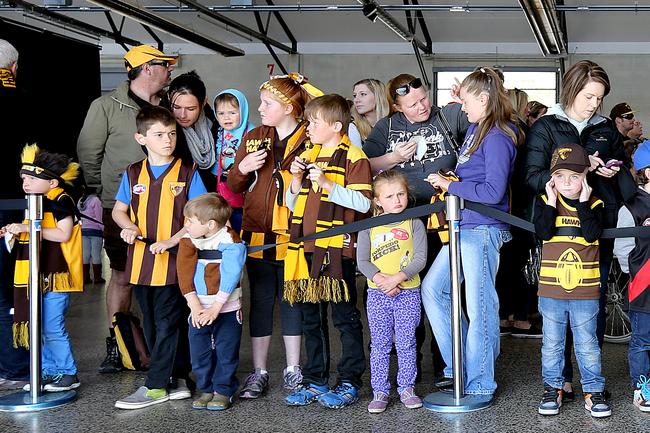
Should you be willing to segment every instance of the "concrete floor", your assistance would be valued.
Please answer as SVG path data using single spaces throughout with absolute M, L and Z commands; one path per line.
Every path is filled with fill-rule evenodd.
M 368 369 L 365 375 L 359 402 L 350 407 L 336 411 L 327 409 L 317 404 L 302 408 L 287 407 L 283 400 L 285 394 L 281 387 L 284 353 L 280 337 L 273 339 L 270 358 L 271 389 L 267 395 L 255 401 L 237 401 L 230 410 L 222 412 L 195 411 L 190 408 L 191 400 L 175 401 L 140 410 L 126 411 L 113 408 L 115 400 L 131 393 L 143 383 L 144 374 L 131 372 L 108 375 L 98 375 L 97 369 L 104 356 L 106 332 L 104 298 L 104 287 L 88 286 L 85 294 L 74 296 L 67 320 L 79 369 L 80 386 L 77 401 L 67 406 L 43 412 L 23 414 L 0 413 L 0 432 L 131 432 L 205 432 L 210 431 L 231 432 L 409 432 L 582 432 L 586 431 L 627 432 L 647 431 L 650 424 L 650 415 L 642 413 L 632 405 L 632 394 L 628 384 L 627 346 L 606 343 L 604 350 L 604 372 L 612 395 L 613 417 L 603 420 L 595 420 L 584 410 L 580 400 L 564 406 L 557 417 L 541 417 L 536 410 L 542 391 L 540 380 L 540 340 L 524 340 L 502 337 L 502 352 L 497 364 L 497 380 L 499 387 L 494 405 L 486 410 L 463 414 L 437 414 L 423 409 L 407 410 L 395 399 L 384 414 L 369 414 L 365 408 L 371 397 Z M 252 369 L 249 331 L 245 326 L 241 349 L 240 380 Z M 415 388 L 422 397 L 434 389 L 430 384 L 433 373 L 429 357 L 425 357 L 423 381 Z M 331 348 L 337 357 L 340 349 L 334 337 Z

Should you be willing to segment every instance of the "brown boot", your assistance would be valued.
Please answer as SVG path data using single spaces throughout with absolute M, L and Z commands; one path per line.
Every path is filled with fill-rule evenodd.
M 87 284 L 91 284 L 90 273 L 90 264 L 83 264 L 83 277 L 84 285 Z
M 102 265 L 100 264 L 94 264 L 92 265 L 93 273 L 93 282 L 97 284 L 101 284 L 105 283 L 105 281 L 102 277 Z

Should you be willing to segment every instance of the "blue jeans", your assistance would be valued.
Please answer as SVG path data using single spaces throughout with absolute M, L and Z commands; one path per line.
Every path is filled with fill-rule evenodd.
M 239 352 L 242 329 L 242 312 L 241 310 L 224 313 L 220 313 L 212 324 L 196 329 L 189 320 L 189 340 L 192 369 L 195 374 L 197 382 L 197 389 L 205 393 L 211 393 L 215 392 L 230 397 L 234 395 L 239 385 L 236 375 L 239 364 Z
M 497 385 L 494 379 L 494 366 L 500 350 L 499 317 L 499 302 L 495 287 L 495 280 L 499 262 L 499 251 L 502 245 L 512 239 L 509 231 L 485 225 L 469 229 L 460 229 L 461 273 L 461 282 L 464 278 L 467 309 L 467 320 L 464 316 L 462 324 L 465 378 L 465 394 L 475 394 L 490 395 L 495 392 Z M 421 288 L 423 305 L 444 360 L 447 366 L 444 371 L 445 377 L 452 377 L 451 293 L 449 247 L 444 245 L 423 281 Z
M 542 364 L 542 375 L 544 383 L 556 388 L 562 388 L 564 381 L 563 370 L 565 361 L 564 356 L 567 327 L 569 322 L 573 334 L 574 348 L 578 365 L 581 375 L 581 381 L 583 392 L 587 393 L 604 391 L 605 380 L 601 373 L 601 354 L 596 334 L 597 322 L 597 317 L 599 310 L 599 300 L 560 300 L 539 296 L 539 311 L 543 317 Z
M 641 375 L 648 377 L 650 376 L 650 313 L 634 311 L 629 311 L 629 318 L 631 323 L 632 333 L 629 345 L 629 356 L 630 376 L 634 388 L 638 382 Z
M 42 373 L 49 375 L 55 375 L 59 374 L 72 375 L 77 373 L 77 368 L 72 351 L 69 335 L 65 327 L 65 315 L 69 307 L 70 301 L 70 293 L 49 292 L 43 295 L 43 301 L 42 318 L 43 322 L 42 329 L 42 351 L 41 355 L 42 363 Z

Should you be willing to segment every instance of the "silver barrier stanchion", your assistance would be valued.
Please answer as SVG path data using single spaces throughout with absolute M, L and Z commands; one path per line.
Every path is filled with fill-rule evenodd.
M 460 268 L 461 264 L 460 247 L 460 211 L 463 207 L 462 200 L 458 196 L 448 195 L 446 199 L 446 216 L 449 226 L 449 246 L 451 293 L 451 314 L 453 362 L 453 392 L 438 391 L 430 394 L 424 398 L 423 404 L 426 409 L 437 412 L 457 413 L 475 411 L 489 407 L 492 402 L 492 396 L 464 395 L 464 384 L 462 318 L 462 312 L 460 286 Z
M 41 338 L 42 298 L 39 285 L 40 253 L 41 241 L 41 225 L 43 217 L 43 196 L 39 194 L 30 194 L 26 197 L 28 202 L 27 215 L 29 222 L 29 260 L 30 264 L 29 275 L 29 304 L 30 308 L 29 327 L 30 355 L 30 388 L 29 392 L 20 391 L 0 398 L 0 411 L 19 412 L 37 411 L 57 407 L 71 402 L 76 399 L 76 391 L 72 390 L 68 391 L 51 393 L 41 393 Z

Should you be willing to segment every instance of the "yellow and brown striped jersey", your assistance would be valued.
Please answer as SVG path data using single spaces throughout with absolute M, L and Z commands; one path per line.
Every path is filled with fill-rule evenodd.
M 170 163 L 168 168 L 156 179 L 147 160 L 130 165 L 126 171 L 131 189 L 130 217 L 139 228 L 143 237 L 154 242 L 168 239 L 182 229 L 184 224 L 183 208 L 187 202 L 190 184 L 195 171 L 195 165 L 176 158 Z M 176 259 L 167 252 L 154 255 L 149 250 L 149 244 L 137 240 L 133 245 L 129 246 L 126 271 L 131 284 L 161 286 L 177 283 Z

